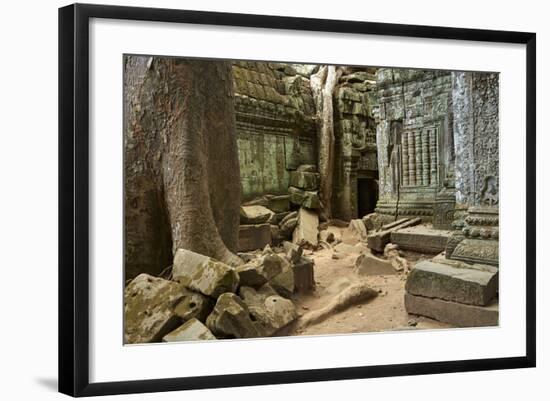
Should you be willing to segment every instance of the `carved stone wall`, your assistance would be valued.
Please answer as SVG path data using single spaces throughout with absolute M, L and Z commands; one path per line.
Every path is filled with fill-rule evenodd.
M 438 194 L 454 184 L 452 179 L 454 159 L 454 152 L 452 136 L 451 80 L 451 73 L 446 71 L 431 71 L 404 69 L 380 68 L 377 72 L 379 115 L 376 137 L 378 150 L 378 161 L 380 197 L 375 211 L 392 219 L 396 216 L 419 216 L 428 221 L 433 220 L 434 208 Z M 441 208 L 443 215 L 438 215 L 437 219 L 443 227 L 451 222 L 447 216 L 446 204 Z
M 348 220 L 359 217 L 358 214 L 357 177 L 377 179 L 376 136 L 376 129 L 373 111 L 377 105 L 376 77 L 374 68 L 346 68 L 339 80 L 334 99 L 335 147 L 333 217 L 344 220 Z
M 235 88 L 235 104 L 243 201 L 266 194 L 287 194 L 290 183 L 290 172 L 303 164 L 317 164 L 316 133 L 314 118 L 314 106 L 306 70 L 301 75 L 289 64 L 241 61 L 233 63 L 233 73 Z
M 456 148 L 456 162 L 455 171 L 457 212 L 453 224 L 456 230 L 453 239 L 447 248 L 447 257 L 460 260 L 498 265 L 499 233 L 499 78 L 497 73 L 456 72 L 452 74 L 453 87 L 454 140 Z

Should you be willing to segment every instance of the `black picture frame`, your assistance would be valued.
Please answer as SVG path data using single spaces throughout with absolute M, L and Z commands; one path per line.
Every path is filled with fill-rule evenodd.
M 453 28 L 259 15 L 81 4 L 75 4 L 59 8 L 59 391 L 72 396 L 86 396 L 228 387 L 351 379 L 534 367 L 536 363 L 536 180 L 536 33 Z M 227 26 L 395 36 L 524 44 L 526 48 L 526 150 L 527 154 L 526 179 L 526 318 L 526 355 L 518 357 L 451 361 L 274 372 L 95 383 L 89 382 L 89 264 L 89 125 L 89 70 L 89 22 L 91 18 L 169 22 Z

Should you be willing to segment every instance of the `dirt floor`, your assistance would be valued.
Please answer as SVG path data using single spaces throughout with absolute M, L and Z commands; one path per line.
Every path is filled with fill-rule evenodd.
M 315 276 L 316 288 L 314 292 L 306 295 L 298 294 L 293 299 L 300 315 L 319 309 L 328 304 L 334 297 L 351 284 L 362 281 L 378 292 L 378 296 L 364 303 L 353 306 L 339 313 L 333 314 L 323 321 L 301 329 L 297 324 L 287 328 L 282 335 L 309 335 L 371 332 L 395 330 L 448 328 L 452 326 L 427 318 L 408 315 L 404 306 L 404 289 L 406 274 L 402 273 L 394 275 L 374 275 L 370 276 L 358 275 L 355 271 L 355 262 L 361 249 L 359 245 L 356 252 L 341 255 L 342 259 L 332 259 L 333 249 L 325 249 L 304 252 L 305 256 L 312 258 L 315 263 Z M 330 230 L 345 243 L 353 245 L 360 244 L 360 241 L 351 235 L 347 228 L 341 228 L 330 226 Z M 435 255 L 425 255 L 409 252 L 405 252 L 404 257 L 412 264 L 419 260 L 431 258 Z

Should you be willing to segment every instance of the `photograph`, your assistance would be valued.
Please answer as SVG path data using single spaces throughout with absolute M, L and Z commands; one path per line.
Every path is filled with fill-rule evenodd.
M 499 72 L 318 64 L 265 60 L 238 60 L 123 53 L 123 135 L 124 282 L 123 345 L 271 337 L 337 335 L 414 330 L 455 330 L 463 328 L 499 326 Z

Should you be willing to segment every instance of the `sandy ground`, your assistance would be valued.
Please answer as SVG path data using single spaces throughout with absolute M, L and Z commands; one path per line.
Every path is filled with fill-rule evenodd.
M 406 278 L 406 274 L 364 276 L 356 274 L 354 267 L 359 253 L 351 253 L 346 255 L 341 259 L 332 259 L 332 249 L 322 249 L 314 252 L 305 251 L 305 255 L 314 259 L 316 288 L 313 293 L 305 295 L 296 295 L 293 299 L 300 315 L 321 308 L 329 303 L 332 298 L 352 283 L 362 281 L 379 293 L 377 297 L 362 304 L 355 305 L 341 312 L 332 315 L 320 323 L 301 329 L 295 325 L 287 328 L 282 335 L 308 335 L 373 332 L 395 330 L 448 328 L 452 326 L 427 318 L 408 315 L 404 306 L 404 286 Z M 342 238 L 344 242 L 352 245 L 360 242 L 350 235 L 347 228 L 341 228 L 330 226 L 329 230 Z M 433 257 L 433 255 L 425 255 L 410 253 L 404 253 L 407 260 L 413 263 L 419 260 Z

